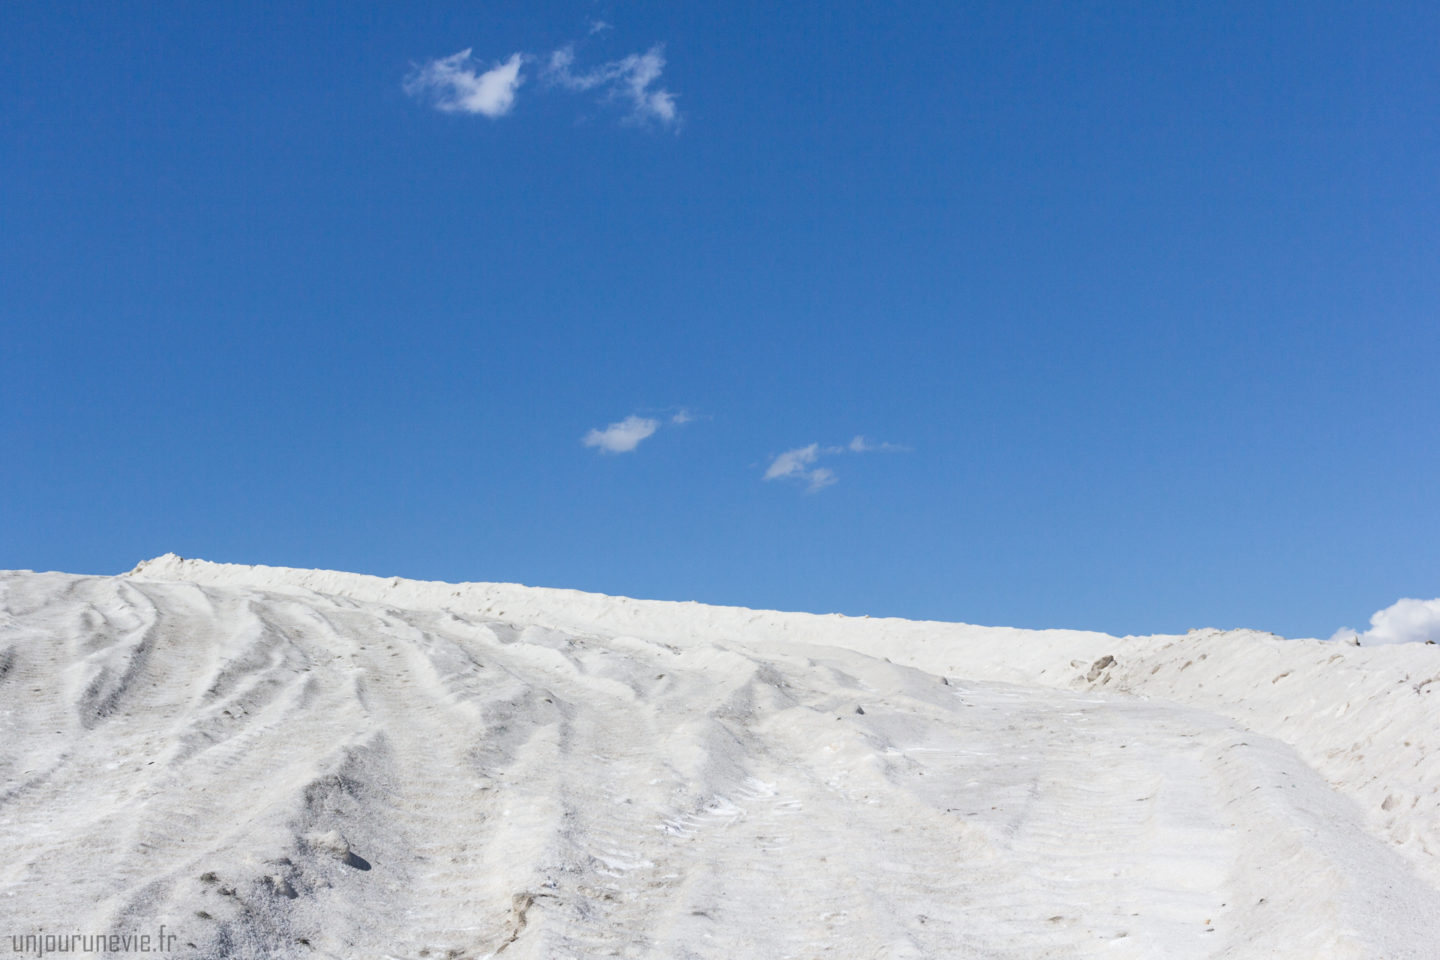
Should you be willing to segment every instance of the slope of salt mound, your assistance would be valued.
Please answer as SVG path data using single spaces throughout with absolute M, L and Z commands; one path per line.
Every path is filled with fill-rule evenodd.
M 1090 631 L 1030 630 L 948 623 L 763 611 L 680 602 L 638 600 L 575 591 L 493 583 L 448 584 L 324 571 L 211 563 L 168 555 L 138 565 L 132 576 L 314 592 L 417 609 L 439 609 L 576 631 L 599 629 L 655 642 L 813 643 L 844 648 L 937 674 L 1075 689 L 1116 691 L 1201 707 L 1288 744 L 1335 789 L 1354 800 L 1363 811 L 1367 830 L 1397 846 L 1431 885 L 1440 887 L 1440 673 L 1440 645 L 1408 645 L 1360 648 L 1311 639 L 1290 640 L 1251 630 L 1200 630 L 1177 636 L 1117 637 Z
M 1240 635 L 1130 638 L 756 612 L 486 584 L 423 584 L 321 572 L 221 566 L 166 556 L 120 578 L 0 573 L 0 928 L 11 931 L 149 932 L 165 921 L 181 957 L 534 957 L 1431 957 L 1440 926 L 1421 804 L 1390 804 L 1381 820 L 1355 802 L 1368 788 L 1321 768 L 1325 731 L 1349 717 L 1370 748 L 1329 758 L 1336 771 L 1433 787 L 1433 768 L 1393 771 L 1377 749 L 1410 702 L 1371 685 L 1374 673 L 1414 666 L 1365 658 L 1371 652 Z M 1332 671 L 1339 671 L 1353 705 L 1327 728 L 1298 718 Z M 1234 669 L 1248 655 L 1261 674 L 1283 665 L 1283 679 Z

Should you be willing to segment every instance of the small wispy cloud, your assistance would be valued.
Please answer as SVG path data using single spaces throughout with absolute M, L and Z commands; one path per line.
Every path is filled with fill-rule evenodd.
M 677 425 L 682 425 L 691 422 L 696 419 L 694 415 L 688 409 L 682 408 L 672 415 L 670 419 L 671 423 Z
M 862 435 L 856 435 L 844 448 L 850 452 L 858 453 L 871 452 L 909 452 L 909 448 L 891 443 L 870 441 Z
M 488 67 L 474 58 L 472 47 L 448 56 L 432 59 L 416 66 L 404 83 L 405 92 L 445 112 L 479 114 L 495 119 L 508 114 L 514 108 L 519 87 L 525 82 L 524 67 L 532 61 L 541 63 L 540 72 L 547 88 L 576 92 L 599 91 L 602 102 L 619 102 L 627 107 L 626 120 L 631 123 L 675 127 L 681 121 L 674 93 L 659 83 L 666 64 L 663 44 L 582 70 L 576 66 L 576 45 L 571 42 L 543 56 L 519 52 Z M 601 20 L 591 22 L 589 36 L 609 32 L 613 26 Z
M 834 472 L 828 468 L 818 467 L 805 474 L 805 478 L 808 482 L 807 492 L 812 493 L 824 488 L 837 482 Z
M 1362 632 L 1348 627 L 1342 628 L 1332 635 L 1332 640 L 1369 645 L 1404 643 L 1440 643 L 1440 599 L 1422 600 L 1405 598 L 1373 614 L 1370 619 L 1371 628 Z
M 870 441 L 862 435 L 856 435 L 848 444 L 823 447 L 815 443 L 785 451 L 774 458 L 763 475 L 763 480 L 788 479 L 804 483 L 807 493 L 813 493 L 835 483 L 839 480 L 831 468 L 815 465 L 821 457 L 850 453 L 885 452 L 906 452 L 910 448 L 888 443 Z
M 674 125 L 679 119 L 675 94 L 657 84 L 666 63 L 662 45 L 655 46 L 643 54 L 634 54 L 579 72 L 574 69 L 576 59 L 573 45 L 568 45 L 551 53 L 544 72 L 545 78 L 552 84 L 574 91 L 603 90 L 605 100 L 620 100 L 629 104 L 630 119 L 637 122 L 656 122 L 662 125 Z
M 483 115 L 494 119 L 509 113 L 515 102 L 517 89 L 524 81 L 521 71 L 526 56 L 518 52 L 482 72 L 482 65 L 473 59 L 471 47 L 446 57 L 433 59 L 422 64 L 405 80 L 404 88 L 407 93 L 418 98 L 429 98 L 436 109 L 446 112 L 456 112 Z
M 764 480 L 771 480 L 783 477 L 795 477 L 807 475 L 806 468 L 818 458 L 819 443 L 813 443 L 805 447 L 791 449 L 776 456 L 764 474 Z
M 603 429 L 591 429 L 582 439 L 583 446 L 598 448 L 600 452 L 613 454 L 633 451 L 644 440 L 654 434 L 660 425 L 658 420 L 632 415 L 621 421 L 610 424 Z

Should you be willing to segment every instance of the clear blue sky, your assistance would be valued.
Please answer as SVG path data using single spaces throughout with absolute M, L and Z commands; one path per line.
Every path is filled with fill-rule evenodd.
M 1324 637 L 1403 596 L 1440 596 L 1440 4 L 1414 3 L 1071 4 L 291 3 L 16 3 L 0 9 L 0 567 L 115 573 L 157 553 L 423 578 L 512 581 L 668 599 L 1136 633 L 1234 625 Z M 581 441 L 634 415 L 657 428 L 628 453 Z

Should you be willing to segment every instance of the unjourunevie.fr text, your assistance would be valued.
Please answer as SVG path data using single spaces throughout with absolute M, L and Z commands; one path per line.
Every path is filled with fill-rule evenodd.
M 13 953 L 39 958 L 53 954 L 116 953 L 162 953 L 172 951 L 177 935 L 167 932 L 166 926 L 161 924 L 157 933 L 116 933 L 88 934 L 68 931 L 56 933 L 39 928 L 34 933 L 10 934 Z

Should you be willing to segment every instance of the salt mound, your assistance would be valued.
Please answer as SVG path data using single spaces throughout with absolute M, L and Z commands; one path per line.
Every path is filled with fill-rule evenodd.
M 1440 938 L 1440 776 L 1433 721 L 1440 657 L 1437 647 L 1358 648 L 1237 631 L 1143 638 L 755 611 L 492 584 L 425 583 L 330 572 L 219 565 L 165 555 L 116 578 L 0 573 L 0 921 L 16 937 L 31 935 L 175 934 L 178 955 L 214 957 L 788 957 L 1431 957 Z

